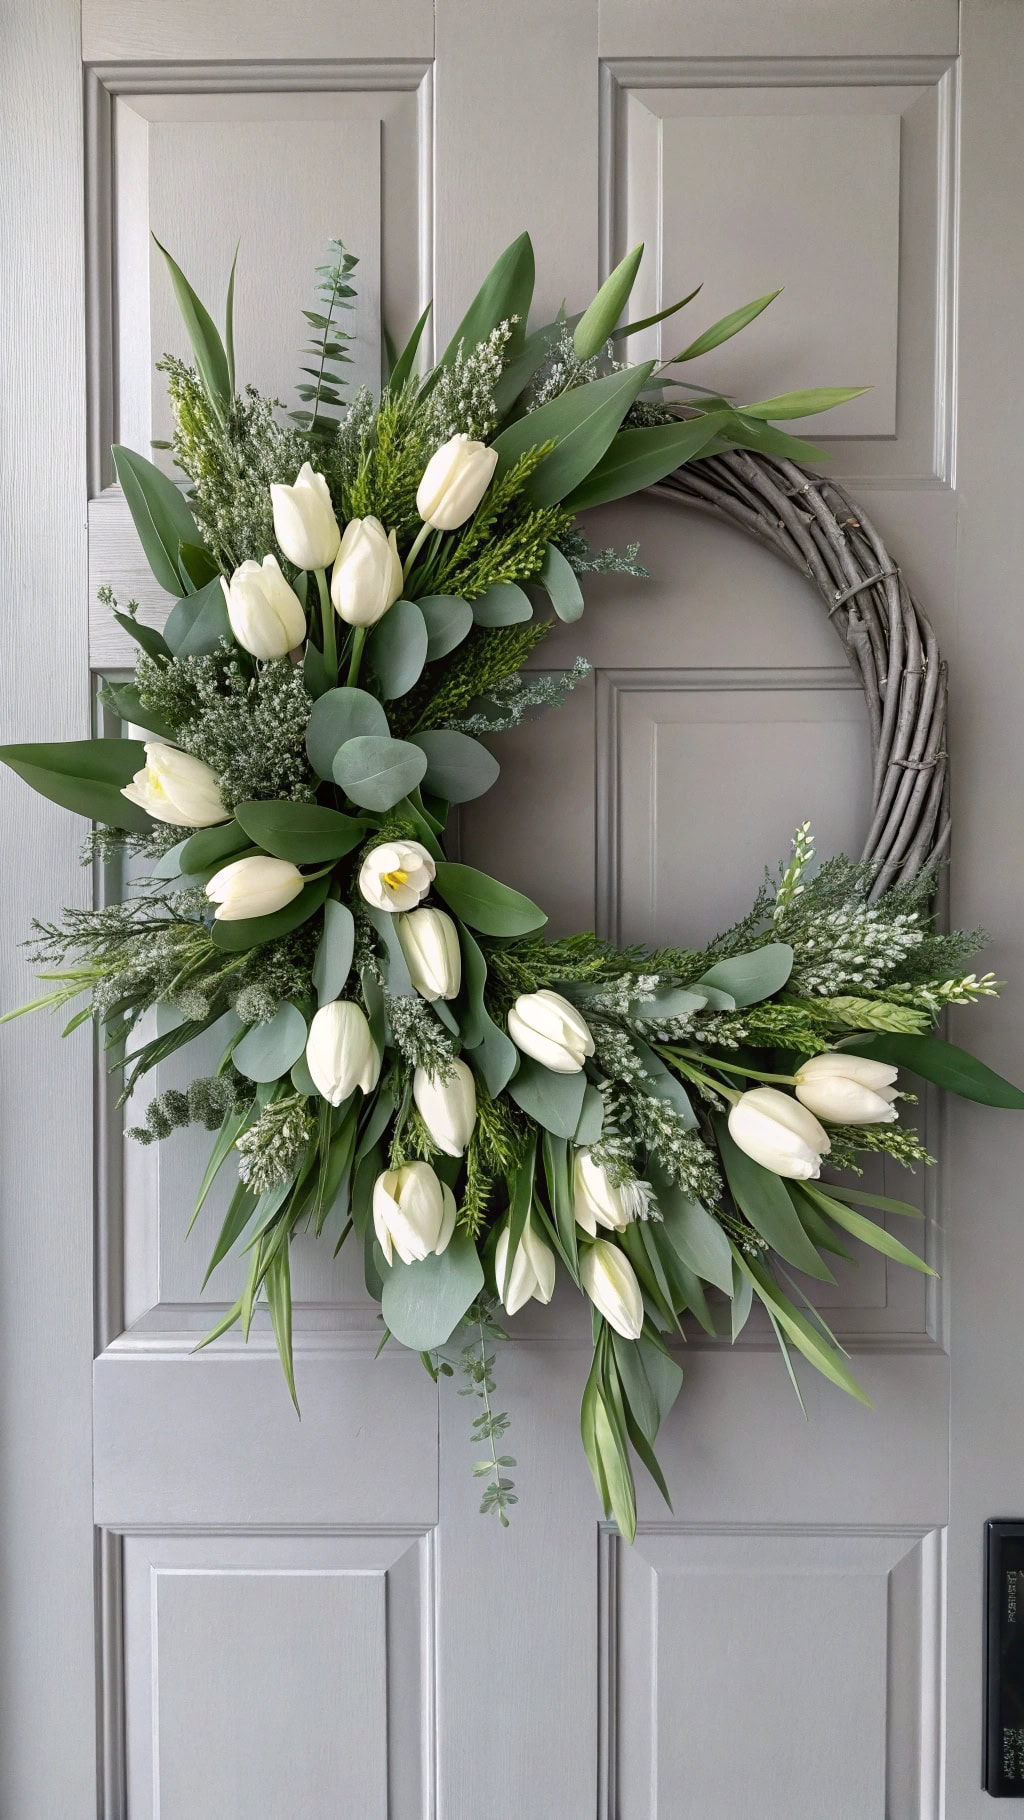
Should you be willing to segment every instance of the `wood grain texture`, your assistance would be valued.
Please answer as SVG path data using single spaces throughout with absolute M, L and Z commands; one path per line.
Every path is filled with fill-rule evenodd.
M 352 0 L 309 0 L 297 7 L 274 0 L 256 8 L 247 0 L 219 0 L 213 5 L 195 0 L 82 0 L 82 52 L 85 62 L 188 59 L 279 60 L 336 58 L 359 59 L 394 56 L 431 57 L 434 48 L 432 0 L 375 0 L 371 6 Z
M 94 1812 L 96 1787 L 89 1402 L 92 1324 L 91 1044 L 86 1030 L 62 1047 L 52 1021 L 40 1017 L 4 1029 L 0 1055 L 0 1350 L 3 1415 L 0 1448 L 3 1506 L 0 1593 L 5 1643 L 0 1662 L 0 1788 L 6 1813 L 55 1820 Z M 0 669 L 0 726 L 4 740 L 81 737 L 89 732 L 87 661 L 81 115 L 77 8 L 73 0 L 40 0 L 7 11 L 0 85 L 0 237 L 5 248 L 2 439 L 6 468 L 1 492 L 7 589 L 8 656 Z M 0 1000 L 5 1009 L 34 995 L 22 942 L 32 916 L 55 918 L 62 905 L 85 902 L 90 878 L 75 863 L 85 825 L 33 795 L 6 769 L 0 779 L 0 849 L 4 856 Z

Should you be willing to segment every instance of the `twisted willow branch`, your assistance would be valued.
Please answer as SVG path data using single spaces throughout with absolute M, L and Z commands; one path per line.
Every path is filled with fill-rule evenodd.
M 872 817 L 861 858 L 876 868 L 870 896 L 936 868 L 948 848 L 950 833 L 948 766 L 945 732 L 948 675 L 931 626 L 869 520 L 840 484 L 781 459 L 738 450 L 682 467 L 651 491 L 702 508 L 744 529 L 806 576 L 819 592 L 866 699 L 873 752 Z

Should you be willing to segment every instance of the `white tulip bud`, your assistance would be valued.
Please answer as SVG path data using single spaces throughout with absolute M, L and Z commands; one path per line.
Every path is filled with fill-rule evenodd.
M 631 1264 L 622 1251 L 611 1242 L 600 1239 L 580 1253 L 580 1275 L 583 1289 L 598 1311 L 615 1331 L 628 1340 L 636 1340 L 642 1331 L 644 1316 L 643 1300 L 638 1280 Z
M 551 1300 L 555 1283 L 556 1261 L 553 1251 L 536 1233 L 528 1215 L 513 1261 L 506 1291 L 506 1279 L 510 1234 L 507 1224 L 501 1229 L 495 1249 L 495 1272 L 499 1297 L 509 1315 L 513 1315 L 531 1298 L 547 1305 Z
M 445 1154 L 458 1157 L 464 1154 L 476 1122 L 476 1092 L 474 1078 L 469 1067 L 459 1059 L 452 1063 L 452 1074 L 444 1079 L 432 1077 L 423 1067 L 416 1067 L 413 1079 L 413 1097 L 417 1108 L 432 1139 Z
M 341 619 L 352 626 L 369 627 L 377 623 L 401 594 L 403 583 L 402 563 L 398 553 L 395 532 L 387 533 L 379 520 L 374 516 L 352 519 L 346 526 L 332 573 L 330 591 L 334 606 Z
M 281 659 L 302 643 L 306 632 L 306 617 L 301 602 L 286 580 L 275 557 L 269 553 L 260 564 L 253 560 L 244 561 L 233 573 L 230 583 L 221 578 L 230 624 L 237 644 L 260 660 Z
M 435 862 L 424 845 L 412 840 L 397 840 L 376 846 L 366 856 L 361 865 L 358 882 L 362 894 L 373 907 L 391 912 L 411 911 L 428 893 L 435 874 Z
M 815 1116 L 791 1096 L 772 1087 L 759 1087 L 742 1094 L 729 1113 L 728 1129 L 738 1147 L 773 1174 L 797 1180 L 819 1177 L 822 1157 L 831 1150 L 830 1140 Z
M 444 911 L 429 908 L 412 911 L 399 917 L 396 928 L 414 988 L 428 1001 L 456 998 L 461 986 L 462 961 L 458 933 L 452 918 Z
M 375 1232 L 386 1261 L 391 1265 L 395 1253 L 407 1264 L 445 1251 L 454 1230 L 457 1204 L 450 1188 L 441 1182 L 428 1163 L 415 1161 L 398 1168 L 386 1170 L 376 1180 L 373 1192 L 373 1216 Z
M 800 1064 L 795 1076 L 795 1091 L 799 1101 L 820 1119 L 850 1125 L 896 1122 L 898 1110 L 894 1104 L 898 1069 L 889 1064 L 841 1051 L 834 1051 L 815 1056 Z
M 434 453 L 427 465 L 417 491 L 416 504 L 421 518 L 434 529 L 444 531 L 456 530 L 474 513 L 490 483 L 498 460 L 498 451 L 462 433 L 453 436 Z
M 594 1161 L 590 1149 L 583 1148 L 576 1150 L 573 1168 L 573 1192 L 575 1219 L 578 1225 L 592 1237 L 596 1236 L 598 1226 L 612 1230 L 623 1230 L 629 1222 L 630 1217 L 625 1207 L 621 1190 L 612 1184 L 604 1167 Z
M 310 1026 L 306 1047 L 306 1059 L 310 1074 L 321 1096 L 335 1106 L 341 1105 L 359 1087 L 365 1096 L 377 1085 L 382 1061 L 381 1053 L 372 1037 L 366 1015 L 360 1006 L 352 1001 L 336 1000 L 321 1007 L 316 1013 Z
M 298 473 L 294 485 L 272 484 L 270 488 L 276 539 L 285 557 L 301 570 L 325 570 L 338 554 L 341 538 L 326 479 L 306 461 Z
M 258 855 L 236 860 L 217 871 L 204 888 L 207 898 L 218 906 L 214 912 L 215 920 L 229 921 L 263 917 L 282 909 L 300 894 L 306 881 L 296 866 L 287 861 Z
M 518 997 L 508 1015 L 508 1031 L 519 1049 L 556 1073 L 579 1073 L 582 1069 L 586 1058 L 594 1054 L 594 1040 L 589 1027 L 576 1009 L 558 993 L 547 988 Z
M 120 792 L 157 820 L 176 826 L 195 828 L 210 826 L 230 820 L 231 813 L 223 803 L 215 774 L 209 767 L 198 759 L 173 747 L 149 740 L 145 744 L 146 764 Z

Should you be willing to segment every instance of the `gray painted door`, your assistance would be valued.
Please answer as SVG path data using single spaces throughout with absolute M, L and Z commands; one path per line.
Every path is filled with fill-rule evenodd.
M 943 1275 L 933 1294 L 873 1256 L 840 1278 L 828 1309 L 876 1406 L 867 1412 L 810 1382 L 805 1424 L 763 1330 L 730 1351 L 694 1337 L 664 1450 L 675 1513 L 645 1496 L 634 1549 L 601 1525 L 576 1437 L 586 1324 L 571 1297 L 545 1318 L 520 1317 L 498 1363 L 522 1496 L 508 1534 L 476 1514 L 465 1403 L 378 1339 L 355 1261 L 299 1247 L 294 1267 L 301 1426 L 286 1400 L 268 1332 L 191 1356 L 228 1282 L 199 1293 L 209 1225 L 182 1243 L 198 1150 L 178 1137 L 154 1153 L 129 1146 L 84 1041 L 29 1022 L 5 1031 L 0 1306 L 5 1412 L 2 1680 L 6 1710 L 0 1806 L 14 1820 L 485 1820 L 512 1812 L 540 1820 L 969 1820 L 980 1815 L 981 1519 L 1024 1506 L 1013 1394 L 1021 1379 L 1015 1285 L 1024 1272 L 1014 1130 L 996 1113 L 926 1114 L 942 1177 L 926 1187 L 924 1243 Z M 828 450 L 902 561 L 952 660 L 956 824 L 951 915 L 994 930 L 992 965 L 1018 982 L 1007 1007 L 974 1013 L 971 1033 L 995 1064 L 1020 1077 L 1019 784 L 1024 736 L 1014 688 L 1024 652 L 1013 582 L 1021 570 L 1015 431 L 1005 402 L 1019 389 L 1020 165 L 1024 11 L 1012 0 L 587 0 L 436 1 L 266 0 L 67 0 L 8 9 L 2 119 L 11 364 L 3 390 L 9 653 L 0 673 L 4 738 L 81 735 L 89 722 L 89 673 L 116 673 L 130 655 L 91 606 L 100 581 L 159 609 L 108 466 L 113 437 L 143 449 L 165 426 L 152 358 L 180 341 L 148 232 L 172 245 L 204 293 L 217 294 L 240 235 L 239 365 L 261 386 L 288 392 L 298 311 L 324 238 L 339 231 L 358 252 L 365 321 L 380 303 L 400 333 L 431 293 L 444 339 L 474 279 L 523 224 L 535 235 L 541 306 L 585 299 L 625 246 L 647 241 L 650 307 L 704 279 L 703 317 L 785 281 L 773 312 L 698 378 L 750 393 L 824 381 L 874 385 L 829 424 Z M 545 658 L 590 657 L 595 679 L 528 738 L 505 735 L 499 789 L 461 825 L 462 852 L 542 899 L 558 927 L 594 925 L 625 940 L 698 937 L 742 906 L 798 821 L 812 816 L 822 850 L 858 845 L 867 786 L 864 719 L 815 598 L 757 548 L 677 507 L 649 500 L 594 515 L 593 543 L 640 541 L 651 580 L 597 582 L 584 619 Z M 5 1003 L 27 996 L 17 934 L 90 890 L 68 819 L 4 783 Z

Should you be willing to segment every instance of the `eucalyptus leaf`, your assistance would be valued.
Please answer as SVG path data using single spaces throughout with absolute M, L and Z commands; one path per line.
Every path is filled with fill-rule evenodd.
M 137 685 L 131 683 L 117 684 L 108 682 L 103 686 L 101 701 L 124 723 L 136 726 L 153 735 L 155 739 L 174 743 L 175 730 L 155 712 L 143 705 Z
M 112 616 L 125 632 L 156 662 L 163 662 L 169 658 L 170 653 L 162 634 L 154 627 L 128 614 L 115 611 Z
M 439 595 L 422 596 L 416 603 L 426 624 L 428 637 L 427 662 L 433 662 L 447 655 L 459 645 L 471 630 L 474 623 L 473 607 L 459 597 Z
M 465 1054 L 464 1058 L 482 1080 L 490 1098 L 495 1099 L 506 1089 L 519 1061 L 519 1053 L 509 1036 L 488 1018 L 481 1041 Z
M 533 605 L 523 589 L 513 583 L 497 583 L 488 588 L 485 593 L 472 603 L 472 614 L 475 624 L 486 627 L 497 627 L 526 622 L 533 617 Z
M 557 546 L 548 543 L 543 563 L 537 578 L 547 593 L 558 618 L 567 623 L 573 623 L 581 617 L 584 609 L 584 599 L 575 571 Z
M 331 688 L 314 703 L 307 728 L 306 747 L 310 762 L 317 774 L 328 781 L 332 781 L 335 756 L 347 741 L 362 736 L 387 737 L 389 732 L 387 716 L 381 704 L 369 692 L 354 688 Z
M 446 1343 L 485 1282 L 475 1244 L 467 1234 L 458 1232 L 443 1252 L 406 1265 L 397 1259 L 384 1275 L 381 1302 L 383 1319 L 394 1338 L 414 1352 L 430 1352 Z
M 793 963 L 793 950 L 787 943 L 773 942 L 743 955 L 730 957 L 712 966 L 697 984 L 697 990 L 706 985 L 728 992 L 739 1008 L 765 1000 L 781 990 L 789 978 Z
M 358 806 L 380 812 L 391 808 L 421 783 L 427 768 L 427 758 L 418 746 L 386 736 L 369 736 L 351 737 L 337 753 L 333 765 L 334 780 Z
M 385 700 L 397 699 L 408 693 L 420 677 L 427 659 L 429 643 L 427 625 L 418 604 L 410 600 L 400 599 L 394 603 L 372 630 L 366 648 L 371 666 L 380 683 Z
M 280 1005 L 273 1018 L 266 1022 L 253 1025 L 235 1046 L 232 1053 L 232 1061 L 238 1072 L 254 1082 L 275 1081 L 285 1076 L 304 1051 L 307 1037 L 306 1019 L 296 1005 L 286 1001 Z
M 281 799 L 240 803 L 235 808 L 236 821 L 255 845 L 271 856 L 301 864 L 318 864 L 341 858 L 361 843 L 374 824 L 360 818 L 354 818 L 318 804 Z
M 696 1130 L 698 1122 L 687 1093 L 679 1080 L 643 1039 L 634 1035 L 633 1042 L 650 1084 L 649 1090 L 674 1108 L 687 1130 Z
M 312 979 L 320 1006 L 332 1002 L 339 997 L 350 973 L 354 951 L 355 928 L 353 915 L 349 908 L 332 898 L 328 898 L 324 904 L 324 927 L 312 969 Z
M 508 1084 L 507 1092 L 524 1112 L 547 1131 L 562 1139 L 572 1139 L 579 1124 L 587 1082 L 584 1071 L 571 1074 L 556 1073 L 530 1057 L 522 1056 L 518 1071 Z
M 604 1102 L 600 1091 L 589 1082 L 585 1091 L 581 1113 L 574 1136 L 574 1143 L 578 1146 L 591 1146 L 597 1142 L 600 1137 L 604 1120 Z
M 164 628 L 164 637 L 171 654 L 177 658 L 199 655 L 208 655 L 216 651 L 224 640 L 233 640 L 221 579 L 219 577 L 196 592 L 179 600 L 169 615 Z
M 179 549 L 184 543 L 201 547 L 202 540 L 193 516 L 180 489 L 150 461 L 123 445 L 114 445 L 112 450 L 115 472 L 128 506 L 145 555 L 156 580 L 168 593 L 180 597 L 185 591 L 178 565 Z
M 120 792 L 146 764 L 144 743 L 125 739 L 89 740 L 0 746 L 0 758 L 38 793 L 61 806 L 94 821 L 137 832 L 148 832 L 153 825 L 147 813 Z
M 222 866 L 250 845 L 249 837 L 235 820 L 210 827 L 199 829 L 182 843 L 180 851 L 180 870 L 186 874 L 199 875 Z
M 677 1186 L 656 1184 L 658 1204 L 663 1216 L 662 1232 L 685 1266 L 730 1296 L 732 1292 L 732 1258 L 728 1239 L 723 1229 L 702 1204 L 689 1198 Z
M 496 781 L 500 770 L 499 763 L 481 742 L 469 735 L 450 729 L 437 729 L 410 735 L 409 743 L 419 748 L 425 755 L 426 765 L 423 781 L 426 789 L 454 804 L 473 800 L 485 794 Z
M 703 1009 L 708 1002 L 703 990 L 674 987 L 659 987 L 651 998 L 633 1001 L 630 1006 L 630 1018 L 635 1021 L 654 1021 L 660 1023 L 685 1017 Z
M 484 934 L 499 937 L 526 935 L 544 926 L 548 917 L 527 897 L 475 868 L 460 863 L 445 861 L 436 864 L 435 888 L 456 916 L 474 929 Z
M 643 254 L 644 247 L 642 241 L 624 257 L 609 275 L 577 324 L 573 336 L 574 349 L 578 360 L 585 361 L 599 353 L 610 338 L 632 290 Z
M 416 990 L 412 983 L 404 952 L 399 939 L 395 915 L 365 903 L 361 909 L 376 932 L 384 951 L 384 967 L 387 992 L 395 997 L 416 998 Z

